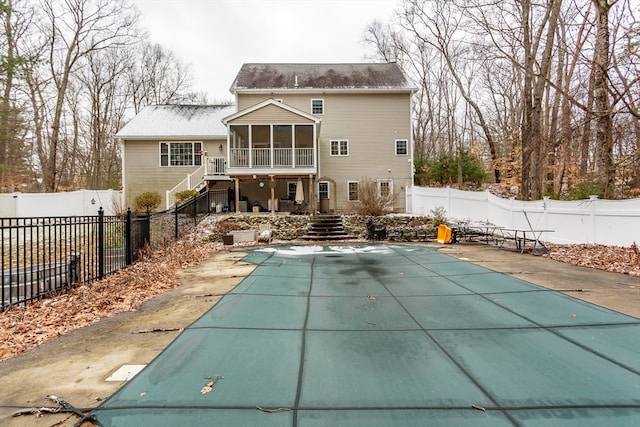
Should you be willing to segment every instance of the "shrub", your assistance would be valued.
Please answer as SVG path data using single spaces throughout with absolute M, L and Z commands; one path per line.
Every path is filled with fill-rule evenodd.
M 196 190 L 185 190 L 175 194 L 176 203 L 181 204 L 195 197 L 199 194 Z
M 579 200 L 588 199 L 592 195 L 596 195 L 600 198 L 604 198 L 604 187 L 602 184 L 595 182 L 578 182 L 571 186 L 561 197 L 562 199 L 567 200 Z
M 135 197 L 134 202 L 135 209 L 138 211 L 144 211 L 148 216 L 151 212 L 155 211 L 160 204 L 162 200 L 161 195 L 157 192 L 144 192 Z
M 358 200 L 355 205 L 355 209 L 358 214 L 369 216 L 382 216 L 392 211 L 397 197 L 397 192 L 393 191 L 383 194 L 380 190 L 378 184 L 375 180 L 368 178 L 362 178 L 358 184 Z
M 443 184 L 447 184 L 457 182 L 458 174 L 458 155 L 442 155 L 440 158 L 430 163 L 429 166 L 428 176 L 430 180 Z M 465 184 L 469 182 L 479 184 L 487 179 L 487 173 L 483 166 L 481 159 L 476 155 L 467 150 L 461 150 L 462 179 Z
M 443 206 L 438 206 L 434 209 L 430 210 L 430 218 L 433 223 L 437 225 L 440 224 L 448 224 L 446 211 Z
M 427 185 L 429 168 L 425 161 L 421 159 L 414 159 L 414 181 L 416 185 L 422 186 Z

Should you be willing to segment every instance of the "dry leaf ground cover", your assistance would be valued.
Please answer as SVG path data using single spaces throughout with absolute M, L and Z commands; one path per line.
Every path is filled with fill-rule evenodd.
M 552 259 L 564 262 L 570 264 L 624 274 L 636 277 L 640 277 L 640 251 L 635 243 L 629 247 L 611 246 L 591 244 L 565 245 L 546 244 L 550 252 L 546 256 Z
M 26 306 L 17 306 L 0 313 L 0 362 L 36 346 L 50 339 L 64 335 L 72 330 L 92 324 L 103 318 L 111 317 L 118 313 L 137 310 L 143 303 L 172 288 L 177 287 L 180 283 L 175 274 L 177 270 L 197 265 L 203 259 L 208 258 L 218 245 L 211 243 L 206 244 L 192 239 L 187 239 L 173 243 L 168 247 L 145 254 L 142 260 L 99 281 L 73 288 L 67 293 L 47 298 Z
M 139 262 L 100 281 L 79 286 L 64 294 L 51 297 L 23 307 L 14 307 L 0 313 L 0 361 L 8 359 L 46 341 L 66 334 L 71 331 L 94 323 L 122 312 L 138 310 L 143 303 L 168 290 L 180 285 L 176 271 L 197 265 L 217 251 L 224 250 L 224 245 L 209 237 L 219 232 L 218 228 L 224 229 L 229 228 L 229 224 L 216 224 L 216 218 L 204 221 L 194 233 L 161 249 L 147 253 Z M 571 264 L 640 277 L 640 255 L 636 245 L 628 248 L 598 245 L 548 245 L 550 251 L 547 257 Z

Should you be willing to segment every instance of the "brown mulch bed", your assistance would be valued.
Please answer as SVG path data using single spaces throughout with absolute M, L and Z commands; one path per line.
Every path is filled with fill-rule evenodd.
M 209 258 L 211 254 L 224 248 L 221 243 L 203 241 L 201 237 L 196 234 L 173 243 L 162 249 L 145 254 L 142 260 L 97 282 L 82 285 L 72 289 L 68 293 L 54 296 L 23 307 L 13 307 L 0 313 L 0 362 L 39 345 L 48 340 L 65 335 L 69 332 L 123 312 L 138 310 L 143 303 L 168 290 L 181 285 L 175 274 L 180 269 L 192 267 Z M 640 277 L 640 254 L 635 244 L 629 248 L 599 245 L 549 245 L 550 252 L 546 256 L 552 259 L 572 264 Z

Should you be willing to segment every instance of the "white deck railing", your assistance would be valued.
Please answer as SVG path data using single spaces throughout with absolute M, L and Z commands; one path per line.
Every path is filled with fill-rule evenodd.
M 270 152 L 270 148 L 263 148 L 257 149 L 257 148 L 252 150 L 253 154 L 252 159 L 252 165 L 255 167 L 270 167 L 271 165 Z
M 235 168 L 289 168 L 304 167 L 306 168 L 314 166 L 314 148 L 272 148 L 255 148 L 251 149 L 245 148 L 230 149 L 230 167 Z
M 207 168 L 206 175 L 226 175 L 226 159 L 223 157 L 207 157 Z
M 295 161 L 296 166 L 307 167 L 314 166 L 314 150 L 311 148 L 298 148 L 295 150 L 296 154 L 296 163 Z

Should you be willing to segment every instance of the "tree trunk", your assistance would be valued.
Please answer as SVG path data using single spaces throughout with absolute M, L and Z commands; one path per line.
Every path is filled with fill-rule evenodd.
M 522 115 L 521 142 L 522 146 L 521 153 L 522 158 L 521 173 L 521 188 L 520 195 L 522 200 L 529 200 L 532 195 L 532 188 L 531 175 L 536 172 L 532 170 L 533 145 L 534 143 L 532 136 L 533 100 L 532 101 L 533 72 L 534 60 L 532 50 L 530 19 L 531 4 L 529 0 L 521 0 L 522 11 L 524 64 L 523 101 Z
M 523 174 L 522 179 L 522 196 L 524 200 L 541 198 L 543 194 L 543 179 L 545 172 L 547 145 L 544 135 L 543 116 L 543 105 L 545 90 L 549 81 L 555 36 L 561 4 L 561 0 L 550 0 L 546 14 L 539 26 L 535 37 L 531 37 L 533 33 L 530 23 L 532 6 L 530 0 L 522 0 L 523 45 L 525 57 L 524 96 L 523 120 L 522 155 Z M 539 63 L 539 70 L 535 69 L 536 62 L 535 57 L 543 36 L 545 25 L 547 30 L 545 44 Z
M 609 96 L 608 76 L 609 60 L 609 25 L 608 18 L 610 9 L 618 0 L 593 0 L 596 10 L 596 22 L 597 30 L 592 73 L 594 84 L 594 104 L 596 120 L 596 166 L 597 178 L 604 191 L 604 197 L 609 198 L 614 195 L 615 181 L 615 166 L 613 148 L 614 144 L 613 133 L 613 123 L 611 107 Z
M 576 48 L 573 53 L 568 68 L 563 77 L 564 80 L 562 85 L 563 89 L 560 115 L 559 158 L 558 160 L 560 171 L 554 178 L 554 191 L 558 194 L 562 193 L 565 180 L 569 178 L 567 175 L 567 166 L 571 160 L 576 160 L 581 161 L 579 151 L 570 158 L 570 154 L 573 144 L 573 132 L 571 124 L 571 105 L 570 90 L 577 63 L 581 54 L 583 46 L 586 40 L 584 33 L 588 23 L 589 15 L 589 11 L 585 11 L 584 18 L 577 35 L 576 40 Z M 565 42 L 567 37 L 563 37 L 563 45 L 568 46 Z

